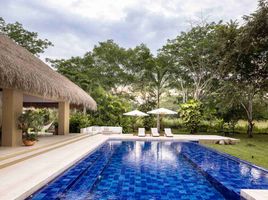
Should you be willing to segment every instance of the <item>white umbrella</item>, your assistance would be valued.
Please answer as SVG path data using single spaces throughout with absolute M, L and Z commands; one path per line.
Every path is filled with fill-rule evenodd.
M 138 110 L 135 110 L 122 114 L 126 116 L 130 116 L 141 117 L 147 116 L 149 115 L 145 113 Z M 135 129 L 135 125 L 134 124 L 136 123 L 133 123 L 133 132 Z
M 159 132 L 160 130 L 160 117 L 158 116 L 163 115 L 168 115 L 177 114 L 177 112 L 164 108 L 160 108 L 147 112 L 149 114 L 156 114 L 157 116 L 157 126 Z
M 177 112 L 164 108 L 160 108 L 147 112 L 149 114 L 156 114 L 160 115 L 173 114 L 177 114 Z
M 145 113 L 138 110 L 133 110 L 135 111 L 131 111 L 123 114 L 123 115 L 130 116 L 147 116 L 149 115 Z

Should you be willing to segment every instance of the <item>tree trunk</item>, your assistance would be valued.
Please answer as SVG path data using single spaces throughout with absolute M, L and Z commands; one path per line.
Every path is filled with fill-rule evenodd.
M 254 127 L 253 120 L 253 105 L 252 105 L 253 103 L 251 98 L 250 97 L 248 104 L 248 128 L 247 133 L 249 138 L 252 138 L 253 136 L 253 125 Z
M 183 103 L 186 103 L 186 95 L 184 91 L 183 94 Z
M 192 97 L 196 100 L 199 100 L 200 98 L 200 89 L 198 88 L 196 88 L 194 92 L 194 96 Z
M 87 114 L 86 111 L 86 107 L 83 107 L 83 114 L 86 115 Z
M 247 133 L 249 138 L 252 138 L 253 136 L 253 131 L 254 123 L 253 123 L 249 121 L 248 124 L 248 128 Z
M 183 102 L 181 103 L 186 103 L 188 100 L 188 93 L 187 89 L 186 89 L 182 91 L 183 93 Z
M 253 129 L 254 125 L 253 120 L 253 95 L 250 95 L 249 93 L 248 98 L 247 107 L 245 104 L 241 103 L 246 112 L 247 116 L 248 125 L 247 132 L 249 138 L 252 138 L 253 136 Z
M 160 108 L 160 91 L 158 87 L 157 92 L 157 108 Z
M 157 108 L 160 108 L 160 90 L 161 89 L 157 88 Z M 160 122 L 160 115 L 157 115 L 157 127 L 159 134 L 160 132 L 160 125 L 161 127 Z

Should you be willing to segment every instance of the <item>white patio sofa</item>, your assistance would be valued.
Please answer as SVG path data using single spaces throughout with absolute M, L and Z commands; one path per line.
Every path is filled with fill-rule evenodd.
M 106 126 L 90 126 L 92 127 L 83 128 L 79 131 L 82 133 L 86 133 L 91 135 L 100 134 L 98 133 L 110 135 L 111 134 L 122 134 L 122 127 L 118 127 Z

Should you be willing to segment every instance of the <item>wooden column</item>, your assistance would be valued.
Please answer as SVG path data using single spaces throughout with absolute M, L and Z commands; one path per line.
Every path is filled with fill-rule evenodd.
M 70 106 L 68 102 L 59 102 L 58 109 L 58 134 L 61 135 L 65 135 L 69 134 L 69 118 Z
M 19 128 L 18 130 L 18 125 L 17 121 L 19 116 L 21 115 L 23 106 L 23 93 L 17 90 L 11 89 L 3 89 L 2 102 L 2 146 L 20 146 L 22 143 L 22 132 Z

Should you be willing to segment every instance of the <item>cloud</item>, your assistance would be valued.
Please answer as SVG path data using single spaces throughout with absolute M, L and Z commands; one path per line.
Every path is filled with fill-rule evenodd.
M 0 15 L 8 22 L 19 21 L 29 30 L 38 32 L 41 38 L 47 38 L 54 43 L 55 47 L 51 47 L 40 57 L 45 58 L 67 58 L 74 56 L 82 55 L 87 51 L 91 50 L 98 42 L 113 39 L 122 46 L 126 48 L 133 47 L 141 43 L 145 43 L 155 53 L 165 43 L 167 39 L 172 39 L 181 32 L 189 29 L 189 20 L 195 20 L 202 15 L 206 17 L 211 21 L 238 19 L 243 15 L 251 13 L 256 9 L 257 3 L 255 0 L 224 0 L 220 1 L 210 0 L 190 0 L 186 1 L 182 0 L 116 0 L 112 1 L 106 0 L 56 0 L 39 1 L 35 0 L 0 0 Z

